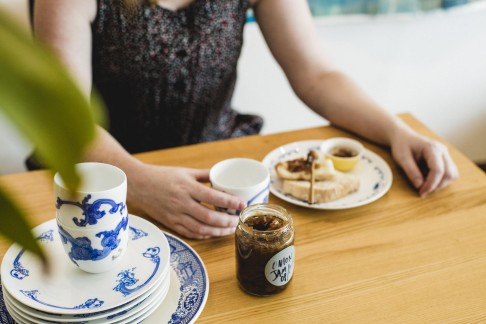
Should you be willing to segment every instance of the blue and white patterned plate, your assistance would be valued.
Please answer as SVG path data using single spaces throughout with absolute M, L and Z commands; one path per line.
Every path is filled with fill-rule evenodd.
M 51 314 L 33 309 L 22 304 L 9 295 L 7 291 L 3 292 L 5 302 L 9 307 L 9 312 L 12 316 L 12 310 L 15 311 L 17 316 L 27 320 L 34 321 L 41 323 L 47 322 L 64 323 L 77 323 L 104 324 L 117 322 L 136 315 L 151 307 L 152 305 L 160 303 L 166 295 L 168 291 L 171 278 L 167 277 L 145 294 L 121 307 L 117 307 L 112 310 L 79 315 Z
M 47 276 L 42 272 L 39 260 L 16 244 L 10 247 L 3 259 L 1 267 L 1 275 L 3 288 L 7 290 L 10 296 L 25 306 L 51 314 L 88 315 L 113 309 L 125 305 L 150 290 L 163 276 L 168 278 L 170 258 L 170 249 L 166 236 L 154 225 L 139 217 L 130 215 L 129 221 L 131 238 L 125 255 L 121 263 L 108 272 L 97 274 L 90 274 L 76 268 L 69 260 L 63 249 L 57 230 L 55 218 L 36 227 L 33 231 L 50 257 L 53 267 L 53 273 Z
M 134 322 L 139 322 L 143 320 L 143 324 L 178 323 L 194 323 L 202 311 L 208 298 L 209 288 L 209 279 L 204 264 L 196 252 L 188 245 L 183 241 L 176 237 L 166 233 L 166 236 L 170 246 L 171 255 L 170 272 L 170 283 L 169 290 L 163 301 L 152 313 L 148 312 L 139 316 Z M 13 319 L 8 313 L 3 302 L 1 284 L 0 286 L 0 323 L 5 324 L 14 324 Z
M 129 322 L 142 314 L 149 313 L 150 310 L 159 306 L 164 299 L 169 289 L 170 279 L 168 280 L 157 288 L 150 296 L 140 302 L 136 302 L 132 307 L 123 311 L 119 311 L 114 314 L 95 319 L 88 317 L 73 315 L 71 320 L 68 319 L 63 315 L 47 317 L 43 314 L 39 317 L 25 311 L 26 310 L 25 306 L 20 305 L 10 298 L 6 292 L 4 294 L 4 300 L 10 315 L 15 318 L 16 321 L 22 323 L 32 322 L 38 324 L 45 324 L 56 323 L 60 324 L 64 323 L 77 324 L 98 324 L 121 323 Z
M 312 149 L 319 151 L 321 145 L 324 140 L 307 140 L 287 144 L 275 149 L 265 156 L 262 162 L 268 169 L 270 173 L 271 181 L 270 189 L 271 193 L 283 200 L 293 204 L 305 207 L 319 209 L 344 209 L 356 207 L 368 204 L 380 198 L 390 189 L 393 179 L 391 170 L 388 164 L 378 155 L 371 151 L 365 149 L 357 166 L 348 173 L 357 176 L 360 180 L 360 186 L 359 190 L 340 199 L 331 202 L 310 204 L 307 202 L 285 194 L 282 189 L 283 183 L 276 173 L 275 169 L 275 165 L 279 162 L 306 156 L 308 152 Z
M 209 291 L 209 282 L 208 275 L 203 262 L 199 256 L 188 244 L 176 237 L 166 233 L 169 243 L 171 251 L 171 272 L 170 279 L 171 281 L 169 291 L 163 303 L 149 316 L 142 323 L 147 324 L 174 323 L 186 324 L 187 323 L 194 323 L 199 316 L 203 309 L 207 300 Z

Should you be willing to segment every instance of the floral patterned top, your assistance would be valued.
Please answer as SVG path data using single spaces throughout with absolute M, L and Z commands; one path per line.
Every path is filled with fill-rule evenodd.
M 195 0 L 181 10 L 173 11 L 146 3 L 134 14 L 127 13 L 119 4 L 121 0 L 98 0 L 98 14 L 92 25 L 93 43 L 93 86 L 101 95 L 108 109 L 110 121 L 109 131 L 129 152 L 133 153 L 258 133 L 264 121 L 258 116 L 238 114 L 231 106 L 237 71 L 237 62 L 240 55 L 243 41 L 243 30 L 249 5 L 248 0 Z

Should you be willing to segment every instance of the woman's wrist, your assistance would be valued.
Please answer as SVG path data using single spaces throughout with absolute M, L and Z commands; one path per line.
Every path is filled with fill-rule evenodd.
M 393 115 L 389 123 L 387 123 L 388 127 L 386 134 L 387 145 L 391 147 L 393 146 L 393 144 L 401 141 L 405 138 L 409 137 L 413 134 L 413 130 L 399 118 Z
M 151 166 L 133 158 L 133 159 L 137 161 L 130 161 L 130 163 L 124 167 L 122 165 L 121 167 L 127 175 L 128 188 L 127 193 L 127 202 L 131 210 L 144 211 L 144 206 L 143 199 L 145 195 L 150 189 L 148 188 L 150 181 L 150 172 Z

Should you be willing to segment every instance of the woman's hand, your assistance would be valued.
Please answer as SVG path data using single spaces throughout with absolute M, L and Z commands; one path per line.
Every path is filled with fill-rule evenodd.
M 448 151 L 447 147 L 441 143 L 413 132 L 403 132 L 391 142 L 392 156 L 402 168 L 412 183 L 418 190 L 421 196 L 425 196 L 435 191 L 440 190 L 459 177 L 457 168 Z
M 142 164 L 134 174 L 129 175 L 128 184 L 128 200 L 131 205 L 144 212 L 167 227 L 188 238 L 202 239 L 217 236 L 225 236 L 233 233 L 238 223 L 238 217 L 217 211 L 210 207 L 215 206 L 231 209 L 242 210 L 246 203 L 237 197 L 212 189 L 202 182 L 209 182 L 209 170 L 170 167 Z

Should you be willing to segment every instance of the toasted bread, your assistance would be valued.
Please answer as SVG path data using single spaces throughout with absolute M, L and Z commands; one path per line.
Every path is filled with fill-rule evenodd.
M 336 170 L 333 178 L 325 181 L 316 181 L 314 184 L 314 203 L 321 203 L 333 201 L 341 198 L 358 190 L 360 183 L 358 178 L 352 175 L 342 173 Z M 287 180 L 283 180 L 283 192 L 303 201 L 308 201 L 309 197 L 311 182 L 309 181 Z
M 311 180 L 311 173 L 310 164 L 308 168 L 301 168 L 295 172 L 292 168 L 292 163 L 300 162 L 304 164 L 306 160 L 303 158 L 280 162 L 275 165 L 275 170 L 277 174 L 281 179 L 292 180 Z M 316 160 L 314 169 L 315 177 L 316 181 L 332 179 L 336 172 L 334 168 L 333 164 L 331 160 L 322 158 L 323 159 Z

